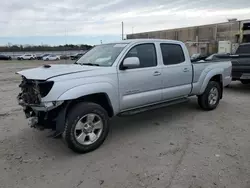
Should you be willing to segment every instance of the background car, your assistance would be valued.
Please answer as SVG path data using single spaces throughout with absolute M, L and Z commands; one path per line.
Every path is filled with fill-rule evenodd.
M 217 58 L 220 57 L 227 55 L 231 55 L 228 53 L 217 53 L 213 54 L 209 56 L 205 59 L 207 61 L 219 59 Z
M 51 61 L 60 60 L 60 56 L 51 54 L 51 55 L 43 57 L 43 60 L 46 61 Z
M 194 54 L 190 57 L 191 61 L 191 62 L 195 62 L 203 60 L 204 60 L 208 57 L 205 55 L 203 55 L 199 53 L 195 54 Z
M 70 58 L 72 60 L 77 60 L 85 54 L 81 53 L 76 53 L 78 54 L 71 55 Z
M 0 56 L 0 60 L 11 60 L 12 59 L 11 56 L 1 55 Z
M 43 57 L 49 56 L 51 54 L 42 54 L 38 56 L 37 57 L 38 60 L 43 60 Z
M 62 55 L 61 54 L 60 59 L 68 60 L 70 57 L 67 55 Z
M 36 56 L 32 54 L 25 54 L 21 56 L 18 56 L 17 59 L 19 60 L 32 60 L 36 59 Z

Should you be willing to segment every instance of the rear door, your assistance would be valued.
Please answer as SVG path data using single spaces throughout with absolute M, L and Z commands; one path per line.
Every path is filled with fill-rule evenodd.
M 190 60 L 187 60 L 184 54 L 182 46 L 178 44 L 162 43 L 160 45 L 162 57 L 163 65 L 162 72 L 163 86 L 163 90 L 162 94 L 163 100 L 169 100 L 177 98 L 180 98 L 189 95 L 191 91 L 192 75 L 192 66 L 190 62 Z
M 124 59 L 128 57 L 138 57 L 141 65 L 137 68 L 122 70 L 118 70 L 119 87 L 120 99 L 120 105 L 121 111 L 140 107 L 159 102 L 161 99 L 162 81 L 161 68 L 158 63 L 156 48 L 154 43 L 147 43 L 143 44 L 139 44 L 134 46 L 129 50 Z

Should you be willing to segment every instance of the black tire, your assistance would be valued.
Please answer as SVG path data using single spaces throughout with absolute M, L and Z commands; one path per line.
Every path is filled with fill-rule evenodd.
M 250 81 L 248 80 L 241 80 L 241 83 L 245 85 L 246 84 L 250 84 Z
M 210 81 L 207 86 L 207 87 L 204 92 L 203 94 L 198 96 L 198 103 L 200 107 L 204 110 L 208 110 L 207 111 L 215 109 L 218 105 L 219 103 L 222 90 L 222 89 L 219 83 L 214 81 Z M 209 99 L 210 91 L 214 88 L 216 88 L 218 92 L 218 96 L 216 101 L 215 104 L 211 104 L 209 103 Z
M 99 105 L 94 103 L 88 102 L 81 102 L 73 107 L 70 111 L 67 116 L 66 121 L 65 129 L 62 136 L 64 140 L 70 149 L 71 149 L 75 152 L 80 153 L 85 153 L 90 152 L 96 149 L 102 145 L 106 138 L 108 134 L 109 130 L 109 117 L 105 109 L 103 108 Z M 81 144 L 76 140 L 74 132 L 75 131 L 75 127 L 78 121 L 83 117 L 89 113 L 93 114 L 97 114 L 100 117 L 103 124 L 103 129 L 101 133 L 99 138 L 93 143 L 88 145 L 85 145 Z

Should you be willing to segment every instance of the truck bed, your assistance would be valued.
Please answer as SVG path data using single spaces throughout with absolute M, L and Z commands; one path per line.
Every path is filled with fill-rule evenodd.
M 223 86 L 224 86 L 228 85 L 231 81 L 231 69 L 232 71 L 231 61 L 204 61 L 202 62 L 196 62 L 192 63 L 193 71 L 194 72 L 193 77 L 193 85 L 192 94 L 199 94 L 200 91 L 199 91 L 202 86 L 199 84 L 202 84 L 201 80 L 205 80 L 205 78 L 209 73 L 209 71 L 213 71 L 217 68 L 222 69 L 220 68 L 224 69 L 224 73 L 223 78 L 224 78 L 223 82 Z

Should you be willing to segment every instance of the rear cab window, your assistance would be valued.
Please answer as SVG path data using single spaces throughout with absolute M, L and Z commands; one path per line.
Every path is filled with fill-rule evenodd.
M 183 50 L 181 46 L 182 45 L 177 44 L 161 43 L 160 46 L 162 54 L 163 61 L 164 65 L 172 65 L 179 64 L 185 62 L 185 58 Z

